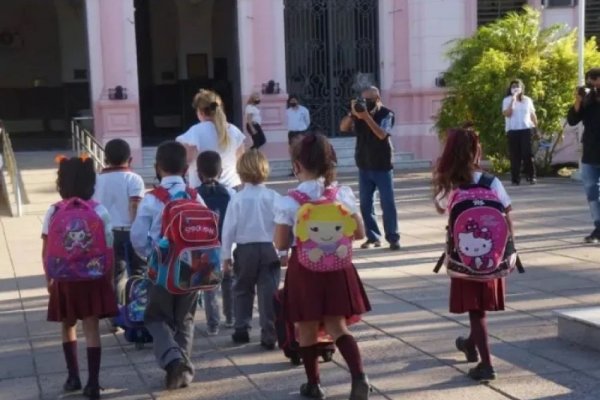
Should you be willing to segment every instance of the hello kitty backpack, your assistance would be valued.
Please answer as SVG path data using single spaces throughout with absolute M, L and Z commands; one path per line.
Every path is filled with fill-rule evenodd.
M 347 268 L 352 266 L 352 242 L 357 223 L 345 206 L 336 200 L 338 190 L 334 187 L 328 187 L 324 191 L 320 199 L 313 200 L 305 193 L 296 190 L 292 190 L 287 194 L 301 205 L 296 215 L 295 232 L 296 249 L 300 265 L 312 271 L 319 272 L 328 272 Z
M 462 186 L 452 193 L 449 203 L 449 223 L 447 229 L 447 247 L 445 252 L 440 258 L 434 270 L 436 274 L 444 263 L 448 272 L 449 277 L 480 281 L 506 277 L 517 267 L 520 273 L 524 272 L 516 251 L 506 218 L 505 207 L 491 187 L 495 177 L 484 172 L 477 184 Z
M 91 200 L 87 201 L 77 198 L 72 198 L 60 202 L 54 205 L 55 210 L 50 220 L 44 260 L 44 267 L 49 278 L 59 281 L 80 281 L 93 280 L 102 277 L 112 268 L 113 260 L 113 252 L 106 242 L 104 222 L 94 209 L 99 204 Z

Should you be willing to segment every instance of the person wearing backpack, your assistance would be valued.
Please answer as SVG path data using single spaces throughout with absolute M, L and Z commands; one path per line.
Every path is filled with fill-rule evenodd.
M 448 228 L 449 236 L 460 255 L 450 262 L 457 261 L 455 266 L 447 266 L 451 277 L 449 307 L 451 313 L 461 314 L 468 311 L 470 322 L 470 334 L 467 338 L 458 337 L 455 343 L 458 350 L 464 353 L 468 362 L 481 361 L 477 366 L 469 370 L 468 374 L 473 380 L 488 381 L 496 378 L 490 355 L 486 317 L 487 311 L 502 311 L 505 307 L 505 279 L 492 276 L 502 276 L 501 271 L 495 268 L 493 261 L 495 251 L 501 256 L 512 245 L 511 201 L 500 180 L 483 172 L 480 167 L 481 149 L 477 132 L 467 123 L 463 128 L 450 130 L 442 153 L 433 172 L 434 203 L 437 211 L 442 214 L 448 211 L 451 221 Z M 469 208 L 459 209 L 458 196 L 468 194 L 470 188 L 481 191 L 486 196 L 466 202 L 474 206 L 490 204 L 490 208 L 494 206 L 501 212 L 500 217 L 493 215 L 487 216 L 496 219 L 495 227 L 486 227 L 481 223 L 485 218 L 477 220 L 465 213 Z M 488 279 L 476 274 L 484 274 L 490 272 Z M 477 213 L 486 212 L 472 208 Z M 451 253 L 442 257 L 452 257 Z M 460 262 L 465 265 L 460 269 Z
M 237 171 L 243 181 L 243 188 L 231 198 L 223 224 L 221 256 L 223 260 L 223 271 L 234 271 L 234 302 L 233 309 L 235 317 L 232 339 L 234 343 L 246 343 L 250 341 L 249 332 L 255 293 L 257 296 L 261 330 L 260 346 L 268 350 L 274 350 L 276 341 L 275 318 L 273 299 L 279 285 L 280 277 L 280 262 L 273 244 L 273 237 L 275 227 L 273 209 L 279 194 L 263 185 L 269 174 L 269 163 L 260 151 L 253 149 L 243 154 L 237 162 Z M 232 260 L 232 244 L 236 244 Z
M 156 277 L 155 282 L 148 290 L 148 302 L 144 316 L 145 325 L 154 340 L 153 344 L 155 356 L 160 367 L 166 371 L 166 388 L 171 390 L 187 387 L 193 379 L 194 369 L 191 358 L 194 330 L 194 317 L 197 305 L 198 291 L 183 292 L 175 295 L 165 287 L 166 285 Z M 145 195 L 139 206 L 136 218 L 131 229 L 131 239 L 134 249 L 143 257 L 151 257 L 155 248 L 162 248 L 161 236 L 164 232 L 163 213 L 169 205 L 169 196 L 187 194 L 192 202 L 204 205 L 201 197 L 193 190 L 187 187 L 183 177 L 187 171 L 186 149 L 180 142 L 168 141 L 161 144 L 157 149 L 155 166 L 160 185 L 153 191 Z
M 65 393 L 81 390 L 77 352 L 77 340 L 76 325 L 79 319 L 82 323 L 87 347 L 88 381 L 82 394 L 91 399 L 100 399 L 99 375 L 101 358 L 101 345 L 99 329 L 99 319 L 114 317 L 119 314 L 112 282 L 113 255 L 112 248 L 113 237 L 109 214 L 105 207 L 92 200 L 96 178 L 93 160 L 89 158 L 69 158 L 60 156 L 56 158 L 59 163 L 57 185 L 62 201 L 52 205 L 45 215 L 42 231 L 43 247 L 42 254 L 49 295 L 47 320 L 62 323 L 62 345 L 69 376 L 63 386 Z
M 196 163 L 200 179 L 202 184 L 196 189 L 206 204 L 208 208 L 217 213 L 219 217 L 219 240 L 221 240 L 224 219 L 228 205 L 232 196 L 236 193 L 233 189 L 229 188 L 218 182 L 220 176 L 222 171 L 222 162 L 219 153 L 212 151 L 203 151 L 198 155 Z M 218 335 L 220 322 L 219 307 L 215 290 L 203 291 L 205 313 L 207 324 L 207 336 L 214 336 Z M 221 288 L 223 308 L 223 314 L 225 317 L 225 327 L 229 328 L 233 328 L 233 306 L 232 275 L 230 270 L 223 274 L 223 278 L 221 284 Z
M 277 201 L 275 207 L 275 245 L 288 265 L 283 292 L 283 305 L 288 321 L 297 324 L 300 355 L 303 361 L 308 382 L 301 385 L 300 394 L 305 397 L 323 399 L 326 395 L 320 384 L 318 357 L 321 352 L 318 341 L 319 333 L 323 328 L 331 336 L 347 364 L 352 377 L 351 400 L 368 399 L 371 388 L 363 369 L 360 351 L 356 341 L 348 329 L 348 324 L 359 320 L 360 315 L 372 309 L 359 276 L 352 262 L 352 241 L 362 239 L 366 233 L 353 192 L 348 186 L 335 186 L 335 151 L 324 135 L 310 133 L 292 147 L 292 159 L 294 171 L 300 182 L 299 186 Z M 291 246 L 291 254 L 286 257 Z

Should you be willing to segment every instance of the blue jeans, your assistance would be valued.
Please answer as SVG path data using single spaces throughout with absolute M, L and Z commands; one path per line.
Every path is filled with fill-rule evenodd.
M 359 190 L 360 206 L 361 212 L 365 225 L 366 234 L 369 241 L 379 241 L 381 237 L 381 233 L 375 218 L 374 203 L 373 205 L 375 189 L 379 192 L 381 206 L 383 213 L 383 222 L 385 235 L 385 239 L 390 243 L 398 242 L 400 238 L 398 230 L 398 221 L 393 188 L 393 170 L 385 171 L 359 169 Z
M 202 292 L 204 303 L 205 315 L 208 328 L 213 329 L 218 328 L 220 321 L 220 313 L 217 295 L 218 290 L 212 290 Z M 226 322 L 233 322 L 233 298 L 232 283 L 233 279 L 231 273 L 223 275 L 223 279 L 221 283 L 221 290 L 223 306 L 223 315 L 225 316 Z
M 592 218 L 596 229 L 600 230 L 600 165 L 596 164 L 589 164 L 581 163 L 580 170 L 581 168 L 581 177 L 588 202 Z

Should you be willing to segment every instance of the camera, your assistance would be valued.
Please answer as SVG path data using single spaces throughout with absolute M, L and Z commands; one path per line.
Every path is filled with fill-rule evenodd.
M 584 97 L 588 95 L 591 91 L 591 89 L 587 86 L 580 86 L 577 88 L 577 92 L 579 96 Z
M 354 107 L 354 111 L 359 113 L 361 112 L 365 112 L 367 109 L 366 105 L 366 101 L 365 99 L 361 97 L 357 97 L 355 100 Z

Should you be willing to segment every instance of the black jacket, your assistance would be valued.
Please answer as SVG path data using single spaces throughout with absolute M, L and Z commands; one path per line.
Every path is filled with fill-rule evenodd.
M 354 119 L 354 128 L 356 135 L 356 141 L 355 158 L 356 164 L 359 169 L 388 171 L 394 168 L 392 160 L 393 154 L 393 150 L 389 134 L 384 140 L 378 138 L 371 130 L 365 121 Z M 383 120 L 390 117 L 392 127 L 394 123 L 394 115 L 392 111 L 382 106 L 373 116 L 374 121 L 380 126 Z
M 584 131 L 582 139 L 583 148 L 582 163 L 589 164 L 600 165 L 600 94 L 591 94 L 583 101 L 578 113 L 572 106 L 568 112 L 567 121 L 572 127 L 582 121 L 584 126 Z

